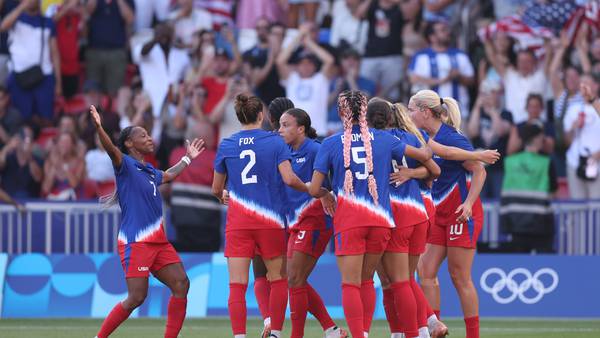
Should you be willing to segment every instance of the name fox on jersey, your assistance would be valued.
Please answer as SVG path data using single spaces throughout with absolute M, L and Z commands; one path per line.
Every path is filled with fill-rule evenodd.
M 243 145 L 247 145 L 254 144 L 254 137 L 244 137 L 239 139 L 239 144 L 237 145 L 241 146 L 243 143 Z

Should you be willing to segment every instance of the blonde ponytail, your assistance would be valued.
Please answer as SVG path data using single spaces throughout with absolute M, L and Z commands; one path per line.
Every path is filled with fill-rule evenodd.
M 461 123 L 462 118 L 458 102 L 454 98 L 448 97 L 444 97 L 443 101 L 447 108 L 447 114 L 446 123 L 454 128 L 458 131 L 460 131 Z
M 392 105 L 394 107 L 393 111 L 395 116 L 395 120 L 397 121 L 397 128 L 402 129 L 416 136 L 419 140 L 422 146 L 426 144 L 425 140 L 423 136 L 414 123 L 408 114 L 408 109 L 404 104 L 400 103 L 396 103 Z

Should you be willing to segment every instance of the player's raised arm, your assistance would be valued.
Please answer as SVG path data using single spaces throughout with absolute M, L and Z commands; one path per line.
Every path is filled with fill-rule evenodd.
M 205 149 L 204 142 L 202 139 L 195 138 L 190 144 L 190 140 L 186 140 L 186 155 L 182 157 L 180 161 L 176 164 L 163 173 L 162 183 L 168 183 L 174 180 L 186 167 L 190 165 L 192 160 L 199 156 Z
M 100 114 L 99 114 L 94 105 L 90 105 L 90 113 L 101 143 L 103 147 L 106 151 L 111 159 L 113 167 L 117 168 L 121 166 L 122 160 L 122 154 L 120 150 L 113 143 L 110 137 L 102 127 Z

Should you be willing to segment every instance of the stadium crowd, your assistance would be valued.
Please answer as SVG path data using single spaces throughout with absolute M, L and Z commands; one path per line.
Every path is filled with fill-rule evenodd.
M 600 86 L 600 17 L 597 0 L 321 0 L 43 0 L 5 0 L 0 2 L 0 183 L 3 199 L 83 200 L 101 197 L 114 190 L 114 174 L 110 159 L 96 138 L 88 111 L 90 104 L 100 108 L 106 130 L 115 138 L 121 129 L 131 125 L 144 126 L 151 134 L 158 151 L 148 160 L 163 171 L 181 159 L 185 139 L 204 138 L 207 150 L 168 188 L 174 223 L 182 234 L 200 227 L 212 228 L 203 247 L 207 251 L 218 250 L 220 228 L 214 228 L 221 216 L 219 204 L 209 195 L 217 143 L 240 128 L 234 112 L 234 97 L 241 92 L 254 92 L 266 106 L 280 103 L 275 99 L 286 95 L 298 107 L 307 111 L 319 136 L 325 137 L 342 129 L 337 112 L 337 95 L 345 89 L 355 89 L 396 102 L 406 102 L 415 91 L 427 88 L 459 100 L 465 133 L 478 148 L 498 149 L 503 158 L 531 148 L 551 158 L 546 174 L 550 196 L 590 199 L 600 198 L 600 181 L 597 177 L 600 158 L 600 121 L 597 98 Z M 505 173 L 503 160 L 487 167 L 488 176 L 482 198 L 500 199 Z M 197 249 L 197 243 L 189 243 L 188 250 Z

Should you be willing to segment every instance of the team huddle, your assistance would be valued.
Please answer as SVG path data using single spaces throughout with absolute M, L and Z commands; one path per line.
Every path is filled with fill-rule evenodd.
M 487 174 L 481 162 L 494 163 L 500 156 L 495 150 L 474 151 L 467 138 L 460 133 L 460 113 L 457 102 L 451 98 L 440 98 L 434 91 L 422 90 L 412 96 L 407 106 L 375 98 L 369 101 L 361 91 L 341 92 L 338 101 L 338 111 L 344 130 L 319 142 L 308 113 L 295 107 L 289 99 L 279 98 L 271 103 L 266 115 L 261 100 L 247 93 L 236 96 L 235 109 L 242 130 L 221 141 L 214 164 L 213 194 L 228 206 L 225 234 L 225 246 L 230 282 L 228 306 L 234 338 L 246 338 L 246 295 L 251 262 L 255 276 L 254 291 L 265 324 L 262 337 L 281 337 L 289 298 L 292 338 L 303 337 L 307 312 L 319 321 L 326 337 L 368 337 L 376 303 L 373 279 L 376 272 L 384 290 L 383 302 L 392 337 L 444 337 L 449 331 L 440 320 L 440 295 L 436 276 L 440 266 L 447 257 L 449 272 L 460 299 L 468 338 L 479 337 L 478 297 L 471 279 L 471 269 L 478 237 L 483 224 L 483 211 L 479 195 Z M 102 128 L 98 112 L 91 108 L 102 143 L 114 163 L 118 189 L 111 200 L 118 200 L 124 215 L 119 238 L 119 251 L 127 279 L 128 298 L 114 307 L 96 337 L 108 337 L 145 298 L 150 271 L 171 289 L 165 337 L 177 337 L 183 323 L 189 282 L 179 258 L 164 236 L 160 220 L 135 221 L 136 205 L 147 202 L 157 214 L 162 213 L 156 186 L 174 179 L 204 148 L 201 139 L 188 143 L 188 151 L 178 164 L 163 173 L 143 161 L 143 155 L 153 150 L 147 134 L 141 127 L 135 127 L 119 139 L 119 147 L 114 146 Z M 341 278 L 342 305 L 349 333 L 337 326 L 328 313 L 321 298 L 307 280 L 332 237 Z M 265 117 L 272 124 L 274 132 L 261 129 Z

